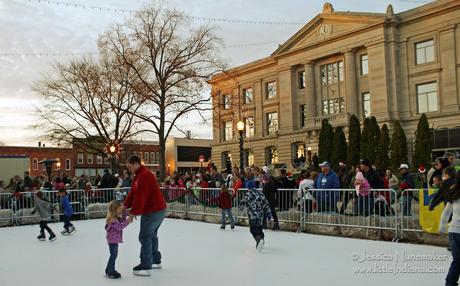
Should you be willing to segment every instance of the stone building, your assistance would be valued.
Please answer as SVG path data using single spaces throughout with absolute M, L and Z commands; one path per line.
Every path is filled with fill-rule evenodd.
M 426 113 L 433 131 L 436 155 L 449 150 L 460 151 L 460 0 L 439 0 L 395 15 L 391 4 L 385 13 L 341 12 L 334 11 L 332 4 L 326 3 L 321 14 L 316 16 L 268 57 L 234 68 L 211 79 L 214 121 L 212 159 L 218 166 L 224 166 L 229 157 L 237 166 L 239 158 L 238 131 L 235 124 L 240 120 L 245 122 L 244 159 L 246 164 L 263 165 L 277 163 L 283 164 L 292 162 L 309 148 L 316 153 L 318 146 L 318 133 L 323 119 L 327 118 L 332 125 L 347 127 L 350 116 L 354 114 L 361 120 L 368 116 L 375 116 L 380 125 L 386 123 L 391 127 L 392 120 L 400 120 L 410 143 L 413 142 L 416 125 L 421 113 Z

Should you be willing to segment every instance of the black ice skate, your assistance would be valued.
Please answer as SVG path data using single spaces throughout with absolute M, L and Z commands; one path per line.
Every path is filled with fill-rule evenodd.
M 43 234 L 39 234 L 41 235 L 37 236 L 37 239 L 40 241 L 45 241 L 46 239 L 45 235 Z
M 121 274 L 116 271 L 112 272 L 108 272 L 106 273 L 106 277 L 110 279 L 117 279 L 121 278 Z
M 51 233 L 49 239 L 49 241 L 55 241 L 57 238 L 55 234 L 53 233 Z
M 61 234 L 65 236 L 69 235 L 69 230 L 67 229 L 63 229 L 65 230 L 61 231 Z
M 152 264 L 152 269 L 162 269 L 162 267 L 161 262 L 159 263 Z
M 151 273 L 152 267 L 145 267 L 141 265 L 139 265 L 133 268 L 133 274 L 137 276 L 151 276 Z
M 74 226 L 70 226 L 69 229 L 68 233 L 69 235 L 75 233 L 76 232 L 76 228 Z
M 264 239 L 263 239 L 259 237 L 257 237 L 256 240 L 256 248 L 258 252 L 261 252 L 264 246 L 264 242 L 265 243 Z

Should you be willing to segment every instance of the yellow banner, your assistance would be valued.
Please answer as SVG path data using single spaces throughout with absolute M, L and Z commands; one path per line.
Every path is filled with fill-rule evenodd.
M 444 207 L 444 203 L 440 204 L 431 211 L 429 209 L 430 202 L 432 198 L 437 191 L 438 190 L 432 189 L 426 190 L 419 190 L 419 206 L 420 210 L 419 213 L 420 225 L 424 232 L 437 234 L 438 232 L 440 220 Z

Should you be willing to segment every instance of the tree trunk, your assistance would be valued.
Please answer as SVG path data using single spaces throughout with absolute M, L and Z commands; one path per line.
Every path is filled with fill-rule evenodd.
M 160 157 L 159 163 L 160 171 L 160 176 L 159 181 L 162 182 L 165 180 L 166 174 L 166 168 L 167 164 L 166 162 L 165 153 L 166 141 L 163 135 L 162 134 L 159 136 L 159 140 L 160 152 L 159 151 Z

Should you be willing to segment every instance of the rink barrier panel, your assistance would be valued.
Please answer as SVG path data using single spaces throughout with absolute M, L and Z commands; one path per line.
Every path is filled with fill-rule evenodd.
M 419 233 L 423 232 L 419 218 L 420 218 L 419 197 L 420 190 L 427 191 L 426 189 L 407 189 L 402 191 L 399 197 L 399 201 L 400 217 L 399 215 L 400 223 L 400 228 L 402 233 L 402 237 L 409 235 L 411 233 Z
M 403 202 L 404 193 L 412 193 L 414 197 L 418 194 L 419 190 L 406 190 L 398 197 L 396 192 L 390 189 L 380 190 L 371 190 L 370 196 L 382 195 L 392 201 L 388 206 L 395 214 L 382 216 L 375 213 L 367 216 L 359 215 L 373 207 L 358 199 L 354 189 L 321 190 L 317 189 L 309 190 L 315 198 L 311 203 L 304 199 L 304 195 L 296 189 L 277 189 L 277 205 L 276 209 L 280 223 L 286 223 L 297 224 L 299 232 L 307 230 L 309 225 L 313 225 L 393 231 L 395 238 L 403 237 L 404 232 L 422 232 L 418 219 L 418 209 L 414 207 L 414 199 L 411 205 L 412 212 L 409 217 L 406 212 L 408 207 Z M 196 188 L 188 189 L 182 188 L 160 187 L 167 204 L 169 213 L 185 219 L 195 216 L 203 216 L 220 217 L 221 212 L 215 199 L 219 196 L 220 188 Z M 69 198 L 74 209 L 74 214 L 86 219 L 100 217 L 105 217 L 108 203 L 115 199 L 121 201 L 125 198 L 130 188 L 100 189 L 94 188 L 90 191 L 78 190 L 67 190 Z M 11 220 L 12 224 L 19 225 L 38 219 L 38 215 L 30 215 L 30 211 L 23 211 L 33 209 L 33 192 L 23 192 L 19 198 L 4 193 L 0 194 L 3 209 L 13 210 L 10 217 L 0 217 L 0 223 Z M 246 210 L 240 211 L 238 207 L 240 201 L 248 190 L 243 188 L 238 190 L 228 189 L 233 193 L 232 210 L 234 217 L 241 221 L 247 220 Z M 58 190 L 43 191 L 45 197 L 56 205 L 54 216 L 62 215 L 59 205 Z M 322 205 L 315 199 L 319 196 L 324 197 Z M 345 214 L 339 214 L 339 207 L 344 207 Z M 347 206 L 342 206 L 347 199 Z

